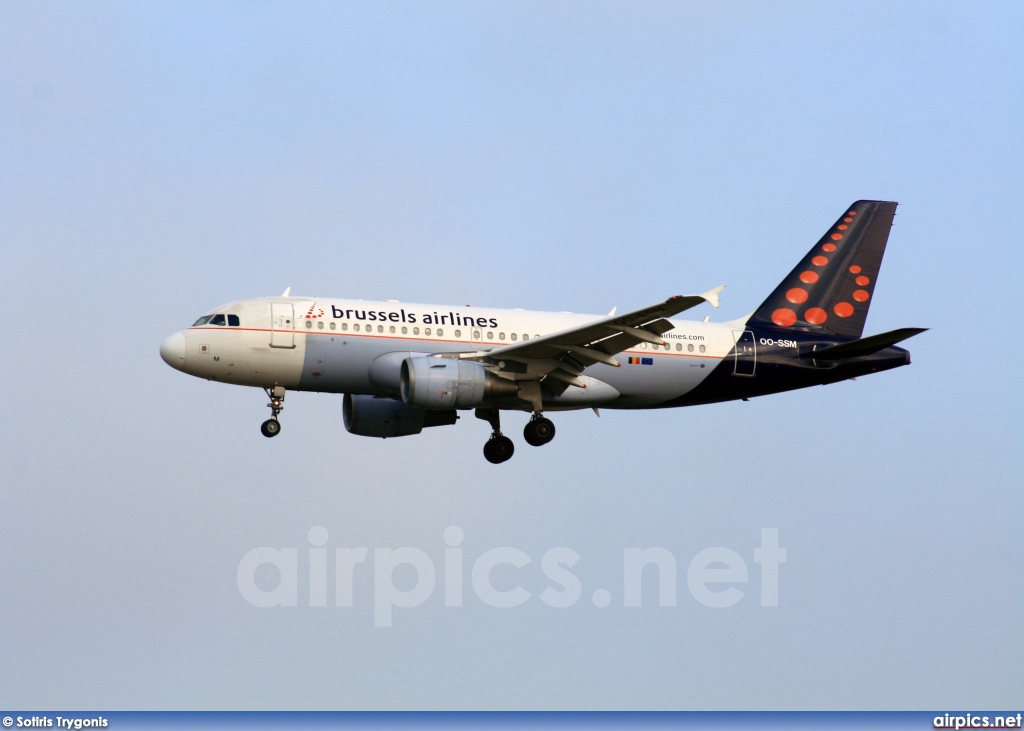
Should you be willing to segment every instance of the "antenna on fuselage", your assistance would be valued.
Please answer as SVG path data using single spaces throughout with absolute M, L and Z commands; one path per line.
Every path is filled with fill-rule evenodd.
M 290 295 L 290 286 L 286 288 L 286 289 L 281 296 L 284 297 L 289 297 Z

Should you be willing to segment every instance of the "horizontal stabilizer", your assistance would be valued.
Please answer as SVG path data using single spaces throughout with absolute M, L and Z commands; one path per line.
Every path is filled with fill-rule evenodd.
M 839 360 L 870 355 L 923 332 L 928 328 L 902 328 L 896 330 L 844 343 L 819 350 L 809 351 L 800 354 L 800 358 L 811 358 L 817 360 Z

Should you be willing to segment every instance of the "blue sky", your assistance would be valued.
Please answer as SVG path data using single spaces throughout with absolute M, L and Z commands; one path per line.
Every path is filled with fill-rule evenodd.
M 0 646 L 0 704 L 68 708 L 1019 708 L 1024 684 L 1020 339 L 1013 324 L 1022 270 L 1019 215 L 1024 185 L 1024 8 L 1018 3 L 5 3 L 0 6 L 0 292 L 6 329 L 0 371 L 7 389 L 0 439 Z M 405 440 L 369 441 L 343 431 L 340 396 L 291 394 L 281 436 L 270 442 L 257 433 L 267 400 L 260 392 L 199 381 L 169 369 L 156 354 L 161 340 L 219 302 L 292 290 L 299 294 L 605 313 L 727 283 L 720 310 L 691 313 L 726 320 L 752 311 L 849 203 L 862 197 L 900 201 L 867 332 L 914 325 L 933 329 L 910 342 L 913 366 L 825 388 L 678 411 L 558 415 L 558 440 L 494 469 L 479 454 L 488 427 L 473 418 Z M 534 593 L 524 606 L 502 611 L 475 601 L 446 609 L 441 591 L 385 628 L 373 627 L 373 571 L 357 576 L 355 607 L 255 609 L 240 596 L 234 574 L 243 555 L 259 546 L 306 548 L 309 528 L 326 527 L 329 548 L 417 546 L 442 565 L 445 527 L 462 527 L 467 562 L 493 546 L 519 547 L 534 563 L 501 577 Z M 787 552 L 777 609 L 759 606 L 754 586 L 730 609 L 706 609 L 686 592 L 686 564 L 704 547 L 730 547 L 751 567 L 762 527 L 776 528 Z M 641 608 L 622 607 L 623 549 L 660 545 L 678 558 L 679 605 L 658 608 L 652 586 Z M 541 604 L 540 556 L 556 545 L 575 549 L 584 599 L 566 610 Z M 601 587 L 613 597 L 605 610 L 588 600 Z M 516 437 L 526 416 L 506 419 Z

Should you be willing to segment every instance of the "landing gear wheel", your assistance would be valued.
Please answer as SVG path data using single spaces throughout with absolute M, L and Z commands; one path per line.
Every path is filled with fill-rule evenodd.
M 283 409 L 283 403 L 285 396 L 285 391 L 284 387 L 279 386 L 265 387 L 264 389 L 271 401 L 267 405 L 271 410 L 271 418 L 261 424 L 261 433 L 268 438 L 276 436 L 281 430 L 281 425 L 278 420 L 278 416 Z
M 494 436 L 486 442 L 483 449 L 485 458 L 493 464 L 503 463 L 512 457 L 514 452 L 514 444 L 508 437 L 501 435 Z
M 277 419 L 271 418 L 261 424 L 261 433 L 268 438 L 276 436 L 281 431 L 281 424 Z
M 550 442 L 555 437 L 555 426 L 549 419 L 542 417 L 531 419 L 524 429 L 524 437 L 526 442 L 532 446 L 542 446 Z

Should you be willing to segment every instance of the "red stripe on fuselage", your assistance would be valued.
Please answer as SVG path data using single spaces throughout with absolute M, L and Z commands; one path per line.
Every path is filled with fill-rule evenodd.
M 217 326 L 215 327 L 202 327 L 186 328 L 187 330 L 225 332 L 239 331 L 262 332 L 301 335 L 310 335 L 340 337 L 352 337 L 397 340 L 409 340 L 425 342 L 467 344 L 471 346 L 483 345 L 487 343 L 476 343 L 471 341 L 416 337 L 412 336 L 385 334 L 369 334 L 332 331 L 326 332 L 322 331 L 276 330 L 265 328 L 249 328 L 234 326 Z M 712 355 L 693 354 L 686 352 L 654 351 L 634 350 L 630 349 L 620 352 L 644 354 L 646 356 L 656 355 L 661 356 L 699 358 L 710 359 L 722 359 Z M 496 348 L 521 343 L 501 342 Z

